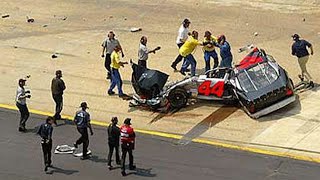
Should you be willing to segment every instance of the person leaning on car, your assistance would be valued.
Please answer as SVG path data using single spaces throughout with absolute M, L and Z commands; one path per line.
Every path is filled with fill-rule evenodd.
M 301 70 L 301 75 L 299 75 L 299 77 L 303 82 L 305 76 L 307 80 L 310 81 L 310 87 L 314 87 L 314 84 L 311 76 L 307 70 L 306 65 L 308 61 L 309 57 L 309 53 L 307 49 L 307 46 L 310 50 L 310 54 L 313 55 L 313 49 L 312 44 L 307 41 L 303 39 L 301 40 L 299 35 L 297 34 L 293 34 L 292 37 L 294 42 L 292 45 L 292 55 L 297 56 L 299 65 Z

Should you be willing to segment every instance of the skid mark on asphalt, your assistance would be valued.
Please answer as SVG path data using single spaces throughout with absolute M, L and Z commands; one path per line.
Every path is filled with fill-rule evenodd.
M 172 109 L 167 113 L 160 113 L 149 122 L 149 124 L 151 124 L 158 121 L 159 120 L 166 116 L 170 116 L 174 114 L 174 113 L 179 111 L 181 109 L 177 108 L 176 109 Z
M 230 106 L 223 106 L 212 113 L 194 127 L 181 138 L 178 142 L 178 144 L 182 145 L 186 145 L 188 144 L 194 139 L 198 137 L 212 127 L 218 123 L 222 121 L 235 112 L 238 108 Z

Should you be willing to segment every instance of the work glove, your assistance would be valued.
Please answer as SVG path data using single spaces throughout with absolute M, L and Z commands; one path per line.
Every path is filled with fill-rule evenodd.
M 26 90 L 28 91 L 25 91 L 25 93 L 30 93 L 30 90 Z

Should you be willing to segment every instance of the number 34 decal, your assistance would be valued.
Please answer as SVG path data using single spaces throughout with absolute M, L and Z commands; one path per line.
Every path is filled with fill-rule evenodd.
M 210 87 L 211 83 L 211 81 L 207 81 L 209 80 L 205 81 L 198 87 L 198 94 L 204 95 L 207 96 L 211 95 L 215 95 L 219 97 L 222 97 L 224 90 L 224 82 L 222 81 L 220 81 L 214 84 L 213 87 Z

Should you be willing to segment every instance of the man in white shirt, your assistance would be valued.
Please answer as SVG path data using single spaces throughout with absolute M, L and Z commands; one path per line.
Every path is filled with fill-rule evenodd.
M 140 43 L 138 53 L 138 65 L 143 66 L 145 68 L 147 68 L 147 64 L 148 56 L 149 53 L 157 53 L 155 52 L 161 48 L 159 47 L 158 47 L 152 50 L 149 50 L 147 47 L 147 38 L 146 36 L 142 36 L 140 40 Z
M 180 48 L 184 43 L 187 40 L 189 32 L 189 26 L 191 22 L 187 18 L 183 20 L 182 24 L 179 29 L 177 38 L 176 42 L 179 49 L 180 49 Z M 176 72 L 177 68 L 176 67 L 178 63 L 182 61 L 183 57 L 179 54 L 176 58 L 174 62 L 173 62 L 171 66 Z
M 30 91 L 26 91 L 24 88 L 26 79 L 19 79 L 18 84 L 17 90 L 16 93 L 16 106 L 18 107 L 20 114 L 20 118 L 19 129 L 17 129 L 21 132 L 25 132 L 26 130 L 25 126 L 27 121 L 29 117 L 29 113 L 26 102 L 26 98 L 30 98 L 32 96 L 28 93 L 30 93 Z

